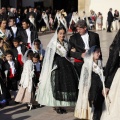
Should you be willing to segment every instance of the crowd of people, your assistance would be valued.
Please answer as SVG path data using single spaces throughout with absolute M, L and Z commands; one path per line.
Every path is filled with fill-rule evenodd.
M 0 10 L 0 19 L 7 19 L 10 17 L 14 17 L 16 18 L 16 22 L 18 26 L 22 26 L 21 25 L 22 20 L 27 19 L 29 19 L 31 23 L 31 26 L 38 31 L 45 32 L 45 31 L 56 30 L 57 26 L 62 24 L 68 29 L 74 33 L 75 31 L 75 24 L 76 24 L 78 20 L 82 19 L 86 20 L 87 24 L 89 29 L 102 30 L 106 28 L 103 28 L 103 19 L 107 19 L 106 23 L 106 27 L 108 27 L 108 32 L 112 30 L 119 30 L 120 26 L 120 22 L 119 11 L 117 10 L 114 11 L 114 15 L 112 12 L 112 8 L 110 8 L 110 10 L 108 13 L 108 18 L 103 18 L 103 16 L 101 12 L 98 12 L 96 15 L 95 11 L 91 10 L 89 16 L 88 14 L 87 16 L 85 11 L 83 11 L 83 15 L 81 17 L 79 16 L 77 10 L 76 12 L 72 10 L 68 13 L 63 9 L 61 10 L 54 10 L 51 8 L 42 9 L 36 8 L 31 7 L 18 9 L 9 7 L 7 7 L 7 9 L 4 7 L 3 6 Z
M 6 10 L 4 7 L 0 11 L 0 109 L 10 104 L 10 100 L 14 100 L 15 104 L 26 103 L 27 109 L 30 110 L 34 108 L 46 106 L 54 107 L 54 110 L 59 114 L 63 114 L 67 113 L 65 107 L 75 107 L 74 116 L 79 119 L 100 120 L 112 120 L 114 117 L 114 120 L 118 120 L 119 112 L 115 112 L 119 101 L 119 53 L 120 29 L 118 32 L 110 48 L 109 58 L 104 72 L 103 73 L 102 58 L 102 53 L 101 51 L 99 35 L 89 30 L 91 27 L 95 27 L 94 24 L 96 22 L 101 30 L 102 25 L 101 21 L 102 19 L 102 15 L 99 11 L 97 19 L 94 11 L 91 11 L 91 17 L 86 17 L 85 12 L 82 21 L 77 12 L 73 12 L 71 18 L 67 23 L 67 13 L 63 10 L 57 11 L 54 20 L 53 20 L 51 12 L 48 10 L 47 12 L 43 11 L 40 17 L 36 9 L 30 8 L 28 13 L 26 8 L 23 14 L 21 14 L 20 10 L 16 11 L 17 10 L 11 8 Z M 39 29 L 42 31 L 46 30 L 56 29 L 55 33 L 47 46 L 46 50 L 44 50 L 41 42 L 38 38 L 38 33 Z M 69 40 L 66 38 L 68 29 L 72 29 L 73 33 Z M 107 31 L 110 32 L 111 24 L 113 21 L 108 16 L 108 27 Z M 118 12 L 114 15 L 116 18 L 111 15 L 111 8 L 108 14 L 116 20 L 118 20 Z M 105 100 L 106 109 L 103 112 L 102 107 Z M 109 108 L 107 103 L 109 97 L 110 103 L 109 101 L 110 106 Z M 70 61 L 73 57 L 74 62 Z M 109 111 L 110 114 L 105 114 Z M 105 80 L 103 79 L 105 74 Z M 43 19 L 39 19 L 39 17 Z

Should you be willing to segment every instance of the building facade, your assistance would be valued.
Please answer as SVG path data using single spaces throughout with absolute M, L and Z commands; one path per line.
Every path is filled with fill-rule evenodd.
M 114 15 L 114 11 L 117 10 L 120 12 L 120 5 L 119 7 L 120 3 L 120 0 L 78 0 L 78 11 L 80 16 L 82 16 L 82 12 L 85 10 L 87 15 L 89 16 L 90 14 L 90 10 L 94 10 L 96 14 L 99 12 L 101 12 L 103 16 L 103 28 L 106 28 L 107 24 L 107 14 L 109 10 L 109 8 L 112 8 L 113 9 L 113 13 Z

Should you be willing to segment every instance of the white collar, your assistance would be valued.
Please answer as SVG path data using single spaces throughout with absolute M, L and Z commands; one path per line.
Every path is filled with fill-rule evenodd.
M 26 30 L 26 31 L 30 31 L 30 28 L 29 28 L 27 29 Z
M 13 28 L 17 28 L 15 24 L 14 26 L 10 27 Z

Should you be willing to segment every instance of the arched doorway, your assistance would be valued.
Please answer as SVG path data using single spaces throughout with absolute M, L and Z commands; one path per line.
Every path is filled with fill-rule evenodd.
M 75 11 L 79 10 L 78 9 L 78 0 L 53 0 L 53 7 L 55 10 L 59 10 L 63 9 L 68 12 Z

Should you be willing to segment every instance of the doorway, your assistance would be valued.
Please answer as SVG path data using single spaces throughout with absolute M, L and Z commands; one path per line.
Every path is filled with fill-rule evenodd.
M 58 10 L 64 9 L 67 13 L 68 12 L 78 11 L 78 0 L 53 0 L 53 9 Z

